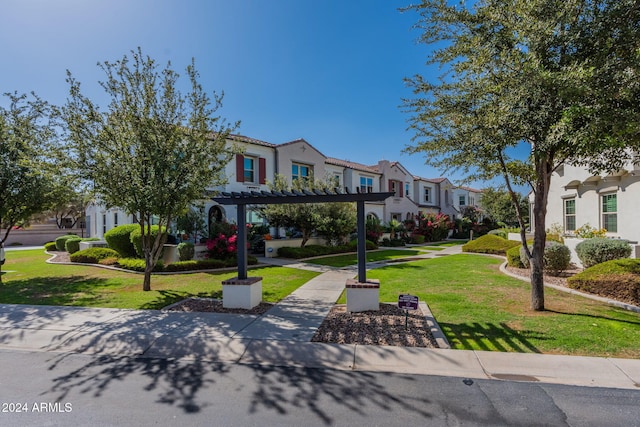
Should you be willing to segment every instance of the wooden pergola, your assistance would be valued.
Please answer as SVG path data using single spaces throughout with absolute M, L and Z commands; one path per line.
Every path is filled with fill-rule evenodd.
M 324 190 L 316 189 L 312 190 L 231 192 L 222 192 L 220 196 L 211 199 L 221 205 L 237 205 L 238 243 L 238 279 L 247 279 L 247 240 L 246 217 L 246 205 L 253 205 L 312 203 L 349 202 L 357 202 L 357 236 L 358 282 L 366 283 L 366 248 L 365 217 L 365 202 L 383 201 L 396 193 L 390 192 L 360 192 L 358 188 L 356 193 L 350 193 L 347 187 L 343 193 L 340 189 L 336 188 L 332 190 Z

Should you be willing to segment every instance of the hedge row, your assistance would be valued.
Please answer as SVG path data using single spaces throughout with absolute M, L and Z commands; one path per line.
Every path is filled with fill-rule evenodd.
M 357 241 L 351 241 L 348 245 L 330 246 L 310 245 L 303 247 L 285 247 L 279 248 L 277 253 L 280 257 L 297 259 L 314 257 L 318 256 L 353 252 L 357 250 Z M 373 250 L 377 249 L 377 245 L 367 239 L 366 244 L 366 250 Z

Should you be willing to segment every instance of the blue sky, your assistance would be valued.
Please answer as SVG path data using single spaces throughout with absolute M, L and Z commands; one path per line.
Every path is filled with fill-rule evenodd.
M 442 172 L 425 166 L 421 156 L 401 153 L 413 135 L 406 129 L 409 116 L 400 110 L 401 99 L 412 95 L 402 80 L 417 73 L 429 74 L 426 65 L 427 47 L 416 42 L 420 32 L 411 28 L 418 18 L 415 13 L 397 11 L 411 1 L 384 0 L 54 0 L 3 0 L 0 42 L 3 64 L 0 73 L 0 91 L 34 92 L 54 104 L 62 104 L 68 95 L 65 74 L 68 68 L 82 84 L 83 92 L 104 106 L 107 100 L 97 82 L 104 79 L 104 72 L 95 64 L 106 60 L 113 61 L 139 46 L 163 66 L 170 59 L 173 69 L 182 72 L 194 57 L 204 90 L 225 93 L 221 115 L 231 121 L 242 121 L 238 133 L 275 144 L 303 137 L 326 155 L 366 164 L 375 164 L 379 159 L 398 160 L 414 174 L 429 177 L 442 176 Z

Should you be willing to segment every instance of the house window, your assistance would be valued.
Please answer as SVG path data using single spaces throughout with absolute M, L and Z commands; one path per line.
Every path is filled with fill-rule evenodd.
M 409 189 L 410 191 L 410 187 L 409 183 L 405 183 L 405 195 L 408 196 L 410 195 Z
M 310 176 L 311 170 L 310 166 L 306 165 L 299 164 L 293 163 L 292 166 L 292 180 L 296 180 L 301 178 L 304 179 L 308 179 Z
M 565 222 L 564 227 L 565 231 L 575 231 L 576 227 L 576 216 L 575 199 L 565 199 L 564 202 L 564 212 Z
M 391 219 L 394 220 L 401 222 L 402 220 L 402 214 L 400 213 L 392 213 L 391 215 Z
M 403 193 L 402 182 L 400 181 L 393 180 L 389 180 L 389 191 L 394 193 L 394 197 L 403 197 Z
M 373 190 L 373 178 L 369 177 L 360 177 L 360 191 L 364 193 L 372 192 Z
M 333 178 L 334 183 L 336 186 L 340 186 L 340 176 L 339 174 L 335 174 Z
M 431 202 L 431 188 L 429 187 L 424 187 L 424 202 L 427 203 Z
M 256 159 L 252 157 L 245 156 L 244 159 L 244 173 L 243 171 L 244 182 L 255 183 L 256 169 Z
M 114 217 L 113 215 L 114 220 L 113 221 L 114 223 L 114 227 L 117 227 L 118 225 L 118 213 L 116 212 L 114 212 Z
M 459 206 L 465 206 L 466 202 L 466 196 L 464 195 L 460 195 L 459 198 Z
M 602 196 L 602 226 L 609 232 L 617 232 L 617 194 L 607 194 Z
M 105 214 L 103 214 L 102 217 L 103 230 L 103 234 L 107 232 L 107 215 Z

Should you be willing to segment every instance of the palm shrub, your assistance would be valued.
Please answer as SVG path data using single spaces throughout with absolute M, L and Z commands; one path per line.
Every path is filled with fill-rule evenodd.
M 118 252 L 121 257 L 134 257 L 136 253 L 130 237 L 131 233 L 136 230 L 140 231 L 140 226 L 137 224 L 128 224 L 115 227 L 104 234 L 104 238 L 110 248 Z
M 627 258 L 631 255 L 631 248 L 627 240 L 600 238 L 591 238 L 583 241 L 576 246 L 576 252 L 584 267 L 587 268 L 606 261 Z

